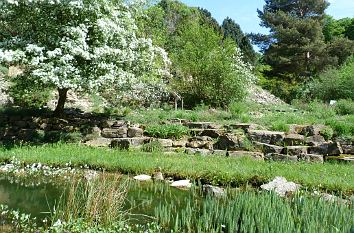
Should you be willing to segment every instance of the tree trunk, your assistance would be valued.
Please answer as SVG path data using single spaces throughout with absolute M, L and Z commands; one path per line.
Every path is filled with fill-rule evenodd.
M 60 89 L 58 88 L 59 97 L 57 105 L 54 112 L 54 115 L 59 116 L 57 115 L 62 115 L 64 112 L 64 107 L 67 97 L 67 95 L 68 89 L 64 88 L 65 89 Z

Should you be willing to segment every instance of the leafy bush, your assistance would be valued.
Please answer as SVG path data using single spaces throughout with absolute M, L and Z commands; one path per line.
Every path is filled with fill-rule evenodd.
M 350 100 L 348 99 L 346 100 L 342 99 L 344 100 L 339 100 L 336 104 L 335 108 L 337 113 L 341 115 L 350 115 L 350 114 L 354 115 L 354 100 Z
M 17 76 L 11 79 L 12 83 L 8 90 L 9 94 L 13 99 L 15 105 L 25 108 L 40 108 L 46 105 L 50 99 L 52 89 L 43 84 L 35 82 L 35 81 L 27 77 L 23 76 Z
M 164 125 L 148 125 L 145 130 L 145 133 L 150 136 L 160 138 L 170 138 L 179 139 L 183 137 L 184 136 L 189 134 L 189 128 L 181 125 L 175 124 L 166 125 L 168 124 Z
M 327 140 L 329 140 L 333 137 L 334 133 L 333 129 L 331 127 L 327 127 L 325 128 L 320 131 L 320 135 L 321 135 Z
M 246 93 L 245 90 L 247 85 L 254 77 L 249 66 L 242 61 L 242 57 L 234 42 L 228 39 L 222 42 L 223 36 L 215 31 L 214 29 L 205 25 L 201 25 L 197 22 L 192 22 L 183 26 L 180 32 L 180 37 L 177 39 L 176 48 L 171 54 L 171 58 L 175 65 L 176 78 L 172 80 L 172 87 L 176 90 L 184 97 L 186 105 L 193 106 L 197 105 L 203 102 L 208 105 L 215 106 L 225 106 L 234 100 L 242 100 Z
M 333 68 L 326 71 L 319 76 L 319 78 L 315 79 L 307 84 L 305 87 L 305 98 L 309 97 L 315 99 L 319 99 L 325 101 L 344 99 L 349 99 L 354 100 L 354 58 L 349 61 L 349 62 L 338 69 Z
M 248 106 L 245 102 L 241 102 L 235 101 L 236 102 L 232 102 L 229 106 L 229 110 L 232 116 L 237 117 L 241 116 L 243 114 L 248 112 L 249 110 Z

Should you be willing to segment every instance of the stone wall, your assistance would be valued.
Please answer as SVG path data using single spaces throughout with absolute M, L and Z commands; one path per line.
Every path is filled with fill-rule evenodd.
M 138 147 L 156 140 L 168 152 L 184 152 L 188 154 L 194 154 L 237 157 L 245 156 L 260 160 L 302 161 L 315 162 L 323 162 L 327 156 L 354 155 L 354 140 L 325 140 L 320 131 L 326 126 L 320 125 L 291 125 L 288 133 L 264 130 L 261 126 L 254 124 L 240 124 L 220 125 L 208 122 L 190 122 L 178 119 L 174 119 L 167 123 L 179 124 L 190 127 L 191 135 L 179 140 L 156 138 L 150 137 L 144 133 L 144 126 L 121 120 L 112 120 L 102 117 L 94 117 L 90 115 L 73 115 L 65 118 L 6 116 L 0 116 L 0 141 L 31 142 L 41 142 L 44 138 L 48 141 L 60 140 L 62 136 L 69 135 L 75 133 L 80 136 L 79 140 L 89 146 L 128 149 L 132 147 Z

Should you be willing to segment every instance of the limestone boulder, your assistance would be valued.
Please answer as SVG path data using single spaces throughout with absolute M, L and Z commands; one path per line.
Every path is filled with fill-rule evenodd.
M 131 138 L 140 137 L 144 136 L 143 135 L 143 129 L 136 127 L 129 127 L 127 131 L 127 136 Z
M 270 144 L 278 144 L 282 143 L 285 137 L 285 133 L 283 132 L 272 131 L 262 130 L 250 130 L 248 133 L 251 140 L 253 141 Z
M 162 146 L 163 147 L 167 148 L 168 147 L 172 147 L 173 145 L 173 140 L 171 139 L 156 139 L 156 141 L 158 141 Z
M 241 148 L 241 144 L 242 142 L 240 138 L 240 137 L 237 136 L 232 134 L 225 134 L 221 136 L 220 136 L 218 140 L 214 145 L 214 148 L 220 150 L 236 150 Z
M 284 139 L 284 144 L 290 146 L 304 145 L 305 143 L 305 137 L 303 135 L 297 134 L 287 134 Z
M 254 130 L 262 128 L 262 127 L 256 124 L 248 123 L 238 123 L 236 124 L 232 124 L 225 126 L 228 130 L 235 130 L 240 129 L 247 133 L 250 130 Z
M 265 157 L 266 160 L 279 161 L 292 162 L 296 162 L 298 161 L 298 157 L 296 156 L 287 155 L 283 154 L 271 153 L 270 154 L 266 154 Z
M 315 135 L 313 136 L 307 137 L 305 141 L 307 145 L 312 146 L 318 146 L 322 144 L 326 143 L 326 141 L 324 137 L 320 135 Z
M 318 124 L 316 125 L 312 125 L 304 127 L 302 131 L 301 132 L 302 135 L 309 136 L 320 135 L 321 131 L 327 128 L 325 125 Z
M 213 151 L 207 149 L 193 148 L 186 148 L 185 151 L 185 153 L 191 155 L 195 155 L 208 156 L 213 154 Z
M 294 156 L 299 156 L 305 154 L 307 154 L 308 150 L 309 147 L 307 146 L 287 146 L 285 150 L 287 155 Z
M 137 147 L 141 146 L 149 141 L 149 138 L 145 138 L 141 137 L 143 138 L 121 138 L 113 139 L 111 142 L 110 146 L 113 148 L 125 150 L 127 150 L 132 147 Z
M 152 180 L 152 177 L 148 175 L 143 174 L 141 175 L 140 175 L 133 177 L 134 180 L 141 181 L 148 181 Z
M 298 155 L 298 159 L 299 161 L 312 162 L 323 163 L 324 161 L 324 157 L 323 155 L 307 154 L 303 154 L 299 156 Z
M 266 184 L 261 185 L 261 189 L 269 191 L 272 191 L 283 197 L 289 194 L 295 193 L 296 192 L 300 190 L 301 186 L 302 185 L 296 184 L 297 183 L 287 181 L 284 177 L 275 177 L 275 179 L 270 182 Z
M 327 142 L 329 143 L 324 143 L 317 146 L 309 147 L 308 153 L 311 154 L 330 155 L 338 155 L 343 154 L 343 150 L 339 142 Z
M 101 133 L 102 137 L 109 138 L 126 138 L 127 136 L 128 129 L 126 127 L 122 127 L 120 128 L 104 128 Z
M 255 160 L 264 160 L 264 154 L 260 152 L 241 151 L 228 151 L 227 154 L 228 157 L 248 157 Z
M 289 126 L 289 133 L 292 134 L 301 134 L 303 132 L 304 128 L 308 127 L 305 125 L 291 124 L 287 126 Z
M 263 153 L 267 154 L 272 153 L 277 153 L 281 154 L 283 152 L 284 148 L 285 147 L 273 145 L 265 143 L 256 142 L 254 143 L 256 147 L 263 151 Z
M 220 187 L 209 185 L 203 185 L 203 192 L 208 195 L 211 195 L 217 197 L 225 197 L 226 195 L 225 189 L 224 189 Z
M 96 138 L 91 140 L 86 141 L 84 144 L 88 146 L 95 147 L 109 147 L 111 144 L 111 139 L 107 138 L 99 137 L 100 138 Z
M 181 188 L 183 189 L 187 188 L 191 188 L 192 184 L 190 181 L 191 180 L 177 180 L 179 181 L 175 181 L 170 184 L 171 187 Z

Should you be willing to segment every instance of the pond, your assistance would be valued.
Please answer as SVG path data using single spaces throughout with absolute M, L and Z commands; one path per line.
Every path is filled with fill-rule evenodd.
M 303 194 L 282 198 L 272 193 L 256 191 L 243 191 L 227 188 L 225 197 L 218 197 L 204 194 L 201 188 L 195 184 L 190 190 L 182 190 L 170 187 L 167 182 L 141 182 L 135 181 L 126 176 L 122 176 L 121 181 L 125 183 L 126 192 L 122 209 L 125 213 L 125 218 L 129 224 L 147 224 L 152 222 L 156 223 L 162 228 L 161 232 L 275 232 L 313 232 L 314 228 L 321 232 L 351 232 L 354 225 L 354 203 L 342 204 L 331 202 L 326 202 L 312 196 Z M 58 202 L 68 186 L 61 180 L 57 182 L 53 178 L 52 182 L 33 182 L 33 186 L 27 177 L 23 183 L 20 179 L 15 180 L 4 175 L 0 175 L 0 203 L 29 214 L 33 217 L 37 217 L 39 224 L 43 218 L 50 216 L 49 212 Z

